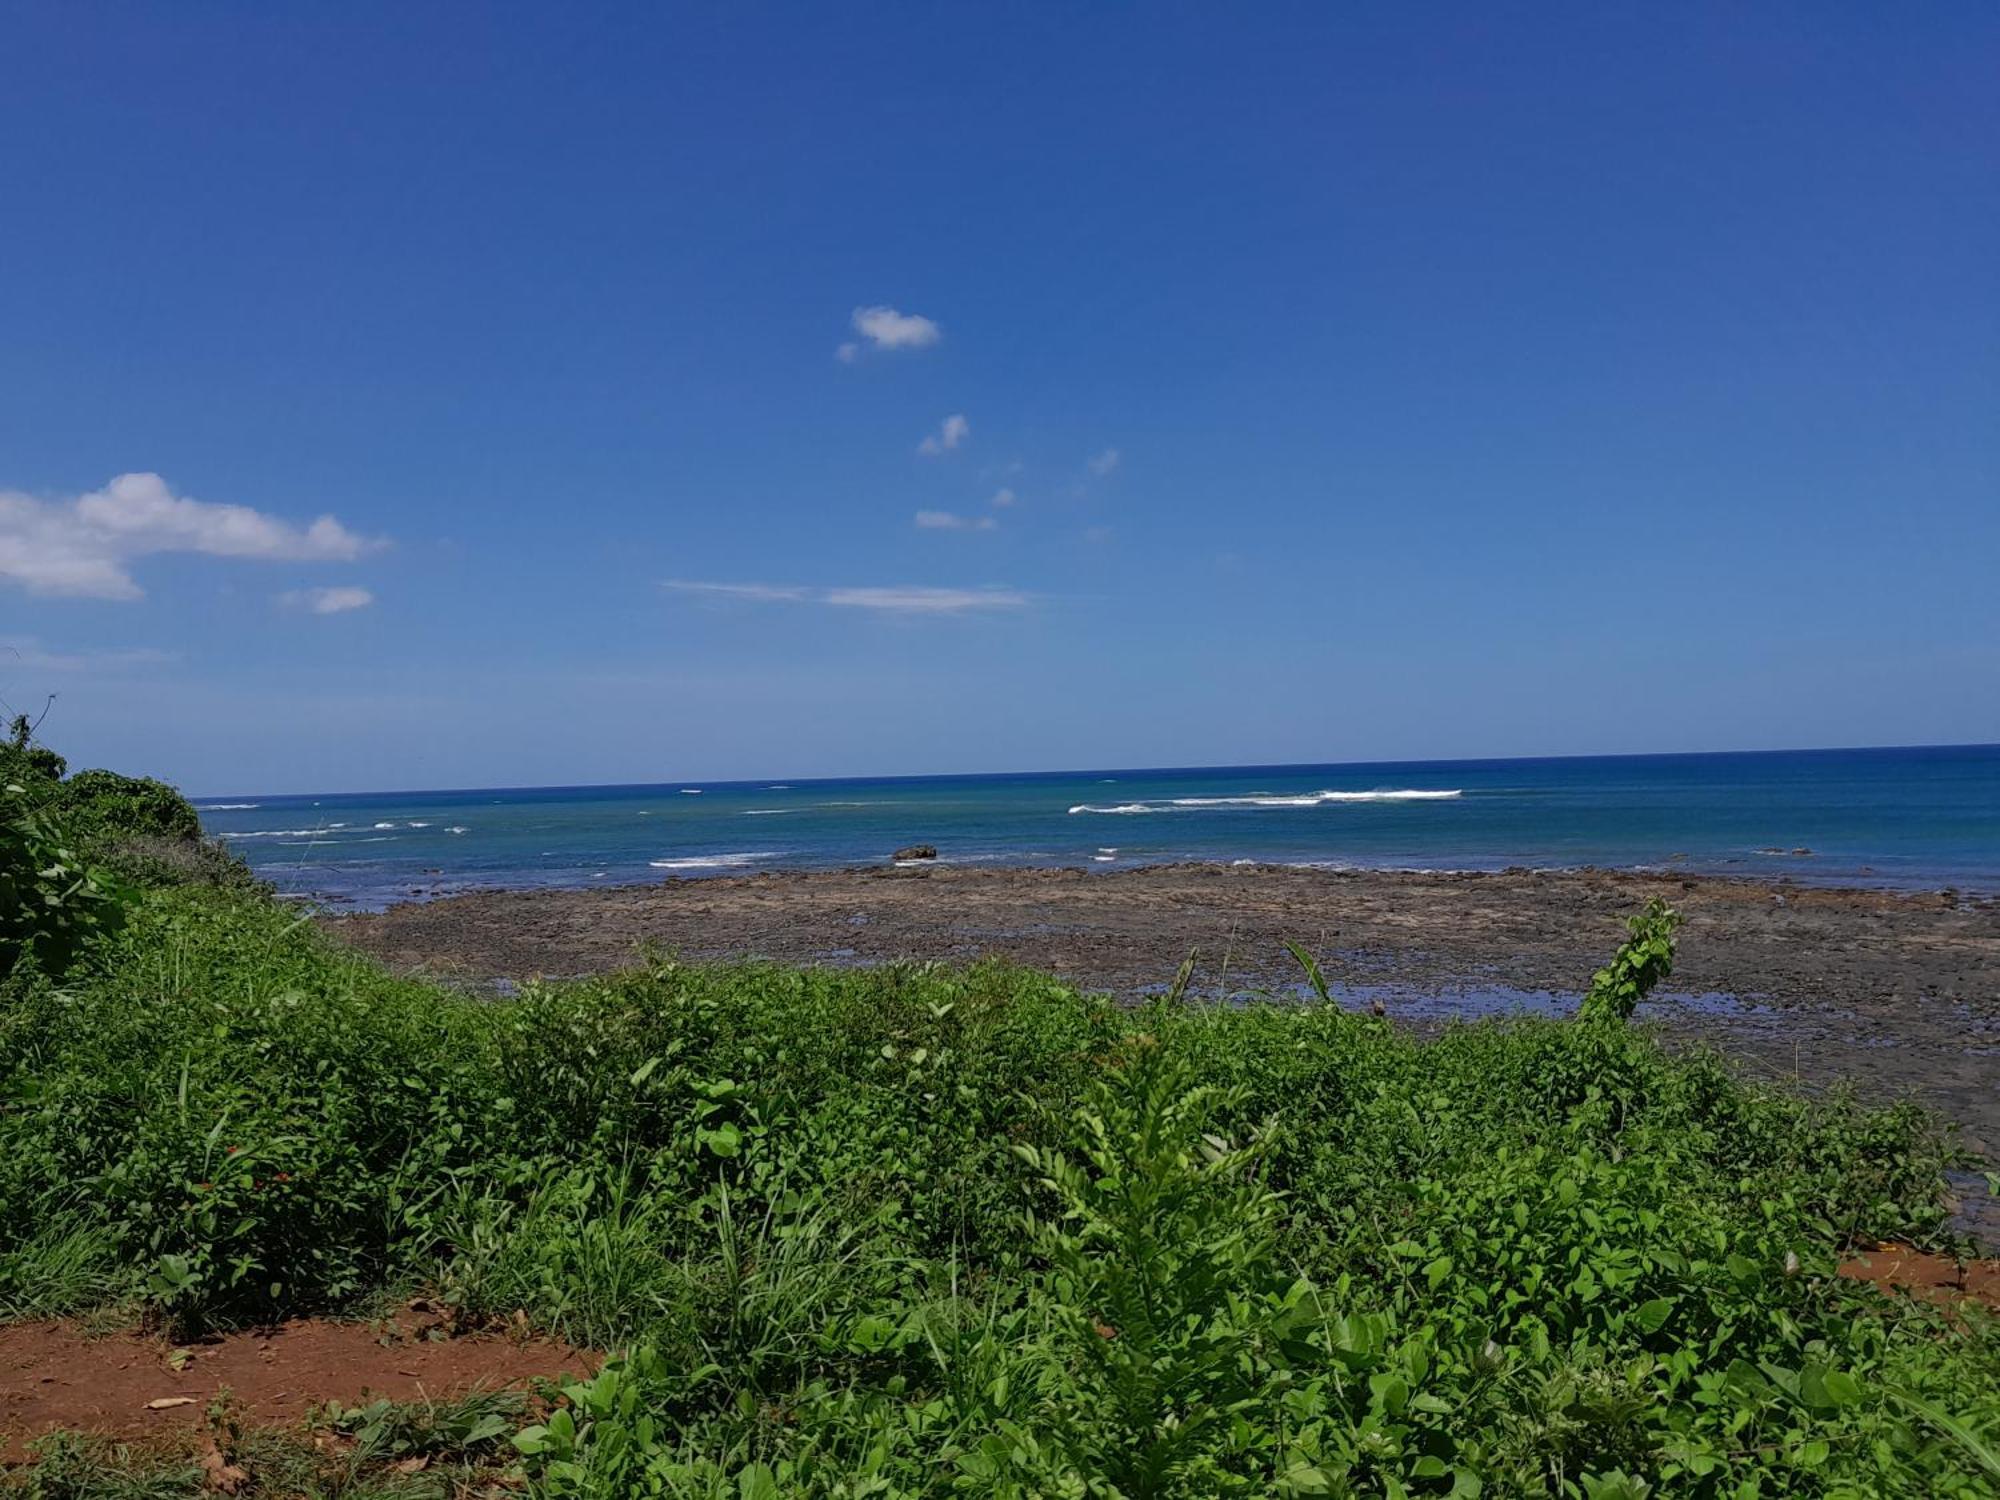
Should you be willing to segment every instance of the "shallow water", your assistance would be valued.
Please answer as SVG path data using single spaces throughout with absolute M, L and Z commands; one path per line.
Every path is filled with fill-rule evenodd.
M 204 822 L 281 889 L 366 908 L 484 888 L 558 887 L 885 863 L 897 848 L 918 842 L 937 845 L 941 864 L 1066 865 L 1101 871 L 1179 860 L 1276 862 L 1337 868 L 1492 869 L 1598 866 L 1728 873 L 1818 883 L 2000 890 L 2000 746 L 1913 749 L 1123 771 L 950 777 L 280 796 L 230 795 L 200 802 Z

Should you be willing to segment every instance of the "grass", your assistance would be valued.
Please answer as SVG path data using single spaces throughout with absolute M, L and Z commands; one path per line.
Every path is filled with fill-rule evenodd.
M 18 1479 L 18 1489 L 33 1500 L 170 1500 L 217 1494 L 336 1497 L 342 1500 L 442 1500 L 476 1494 L 504 1494 L 514 1450 L 508 1440 L 528 1405 L 518 1393 L 477 1392 L 450 1401 L 376 1402 L 357 1409 L 327 1408 L 300 1430 L 243 1429 L 233 1418 L 227 1401 L 212 1407 L 202 1430 L 142 1446 L 60 1433 L 35 1444 L 35 1461 Z
M 356 1306 L 388 1286 L 424 1286 L 470 1326 L 514 1316 L 618 1356 L 539 1423 L 495 1405 L 462 1422 L 390 1412 L 349 1417 L 351 1468 L 331 1477 L 241 1439 L 252 1493 L 420 1493 L 436 1466 L 508 1464 L 537 1496 L 743 1496 L 1892 1495 L 1996 1495 L 2000 1337 L 1991 1319 L 1891 1301 L 1832 1275 L 1843 1247 L 1878 1235 L 1949 1247 L 1943 1173 L 1960 1158 L 1930 1117 L 1744 1085 L 1714 1056 L 1668 1054 L 1623 1017 L 1671 956 L 1655 922 L 1601 974 L 1586 1020 L 1482 1023 L 1423 1040 L 1328 1005 L 1125 1009 L 1004 965 L 829 971 L 651 961 L 624 974 L 483 1001 L 387 974 L 254 894 L 158 889 L 60 983 L 30 968 L 0 987 L 0 1315 L 138 1306 L 183 1332 Z M 203 1477 L 65 1439 L 13 1482 L 35 1495 L 195 1495 Z

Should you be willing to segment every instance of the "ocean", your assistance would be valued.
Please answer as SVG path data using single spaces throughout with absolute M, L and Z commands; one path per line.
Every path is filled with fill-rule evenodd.
M 1490 870 L 1513 866 L 1654 868 L 1887 887 L 2000 891 L 2000 746 L 1976 746 L 807 780 L 216 797 L 198 803 L 204 823 L 282 891 L 360 910 L 480 888 L 568 887 L 885 863 L 901 846 L 934 844 L 941 864 L 1060 865 L 1110 871 L 1145 863 L 1243 860 L 1324 867 Z

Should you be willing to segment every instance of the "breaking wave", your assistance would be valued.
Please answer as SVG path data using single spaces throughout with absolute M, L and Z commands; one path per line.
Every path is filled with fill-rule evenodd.
M 1340 804 L 1419 801 L 1457 799 L 1462 795 L 1462 789 L 1387 789 L 1368 791 L 1346 791 L 1324 790 L 1301 794 L 1254 795 L 1227 797 L 1187 797 L 1104 805 L 1080 804 L 1068 808 L 1070 814 L 1109 814 L 1128 815 L 1222 808 L 1307 808 Z
M 224 839 L 244 839 L 267 838 L 281 839 L 306 838 L 335 831 L 346 827 L 345 822 L 333 822 L 314 828 L 279 830 L 225 831 L 218 835 Z
M 759 861 L 775 858 L 775 852 L 746 851 L 705 856 L 697 856 L 674 859 L 661 859 L 649 861 L 650 867 L 670 870 L 733 869 L 745 868 Z

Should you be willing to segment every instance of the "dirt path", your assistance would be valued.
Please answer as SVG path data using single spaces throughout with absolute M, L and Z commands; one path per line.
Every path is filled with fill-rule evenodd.
M 601 1357 L 557 1343 L 492 1336 L 446 1338 L 436 1320 L 405 1315 L 388 1324 L 296 1320 L 272 1329 L 236 1333 L 181 1347 L 136 1331 L 96 1336 L 69 1322 L 0 1324 L 0 1467 L 25 1462 L 30 1441 L 53 1430 L 83 1432 L 170 1449 L 203 1426 L 210 1403 L 227 1393 L 233 1418 L 245 1427 L 294 1428 L 330 1401 L 443 1399 L 477 1390 L 520 1388 L 536 1380 L 590 1375 Z M 1967 1299 L 2000 1310 L 2000 1260 L 1965 1263 L 1892 1245 L 1848 1257 L 1840 1276 L 1949 1307 Z
M 0 1461 L 18 1461 L 34 1436 L 64 1428 L 138 1439 L 169 1436 L 202 1425 L 210 1403 L 227 1391 L 233 1411 L 249 1426 L 295 1426 L 314 1407 L 336 1399 L 346 1405 L 377 1398 L 405 1401 L 524 1385 L 537 1378 L 588 1375 L 597 1358 L 555 1342 L 489 1336 L 445 1338 L 434 1322 L 407 1316 L 388 1324 L 296 1320 L 277 1327 L 180 1347 L 135 1332 L 94 1338 L 71 1323 L 40 1322 L 0 1325 Z

